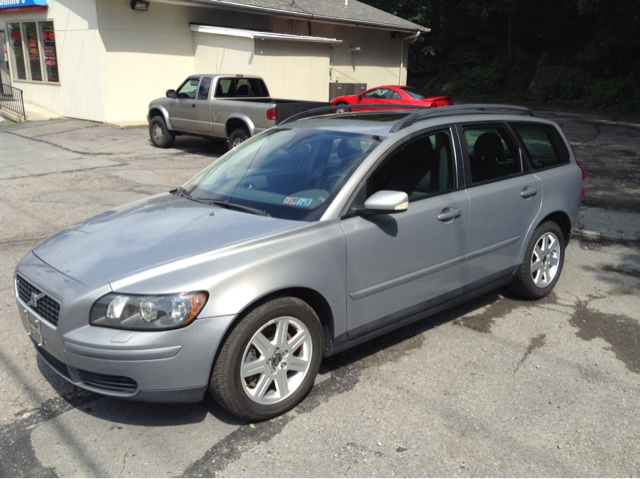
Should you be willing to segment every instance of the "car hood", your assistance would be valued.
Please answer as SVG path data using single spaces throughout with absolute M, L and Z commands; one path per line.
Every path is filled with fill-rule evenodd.
M 163 194 L 110 210 L 66 228 L 44 241 L 33 250 L 34 254 L 47 264 L 68 276 L 85 284 L 99 286 L 150 268 L 186 257 L 208 252 L 234 244 L 271 235 L 289 229 L 299 227 L 305 223 L 259 216 L 248 213 L 207 205 L 169 194 Z

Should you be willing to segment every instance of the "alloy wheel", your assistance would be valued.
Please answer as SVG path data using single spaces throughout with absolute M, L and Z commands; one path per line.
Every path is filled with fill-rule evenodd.
M 545 288 L 553 281 L 557 274 L 561 258 L 561 250 L 559 241 L 555 234 L 547 232 L 538 240 L 533 250 L 531 258 L 531 272 L 532 278 L 536 286 L 540 288 Z
M 260 328 L 253 336 L 245 349 L 240 370 L 241 382 L 244 391 L 251 400 L 259 404 L 268 405 L 277 403 L 288 397 L 298 389 L 309 371 L 312 355 L 312 339 L 309 331 L 302 321 L 292 317 L 287 316 L 273 319 Z

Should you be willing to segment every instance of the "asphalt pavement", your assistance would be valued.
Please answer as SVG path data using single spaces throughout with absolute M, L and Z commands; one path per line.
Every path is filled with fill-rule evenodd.
M 79 120 L 34 122 L 0 128 L 0 320 L 4 330 L 0 338 L 0 476 L 118 477 L 179 476 L 259 477 L 470 476 L 640 476 L 640 173 L 639 122 L 610 116 L 544 111 L 540 114 L 558 121 L 566 131 L 587 176 L 585 201 L 573 239 L 567 250 L 563 274 L 553 293 L 539 302 L 525 301 L 502 289 L 326 360 L 312 392 L 296 409 L 278 418 L 258 424 L 242 423 L 207 398 L 200 404 L 178 405 L 144 404 L 107 398 L 75 388 L 63 380 L 38 358 L 21 324 L 14 299 L 13 276 L 15 265 L 32 247 L 61 228 L 116 205 L 170 189 L 187 181 L 224 152 L 224 144 L 180 136 L 171 150 L 153 148 L 145 128 L 122 129 Z

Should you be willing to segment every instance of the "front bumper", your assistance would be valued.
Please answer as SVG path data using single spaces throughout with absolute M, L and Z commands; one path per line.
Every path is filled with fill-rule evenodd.
M 215 354 L 227 329 L 234 319 L 234 315 L 208 318 L 199 318 L 187 327 L 175 330 L 146 332 L 120 330 L 88 325 L 89 310 L 87 306 L 105 293 L 101 290 L 92 295 L 87 286 L 77 283 L 41 262 L 31 254 L 29 268 L 18 267 L 17 273 L 41 291 L 51 295 L 61 306 L 57 325 L 52 324 L 51 319 L 41 316 L 16 293 L 16 301 L 23 325 L 33 341 L 40 356 L 53 370 L 66 380 L 79 387 L 108 396 L 155 402 L 196 402 L 201 400 L 207 388 Z M 76 302 L 85 302 L 84 308 L 74 307 Z M 37 270 L 31 267 L 35 261 L 39 262 Z M 36 270 L 41 274 L 30 274 Z

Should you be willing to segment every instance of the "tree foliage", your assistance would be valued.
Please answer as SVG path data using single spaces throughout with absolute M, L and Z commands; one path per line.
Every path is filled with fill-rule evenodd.
M 640 51 L 640 0 L 520 0 L 363 0 L 368 4 L 432 29 L 430 33 L 424 35 L 414 49 L 413 68 L 418 71 L 424 68 L 424 62 L 436 61 L 440 65 L 459 61 L 459 51 L 466 48 L 469 53 L 467 64 L 492 62 L 496 57 L 516 55 L 537 56 L 545 52 L 557 58 L 558 62 L 587 67 L 608 68 L 616 72 L 627 72 L 634 68 Z
M 421 36 L 410 48 L 409 74 L 414 78 L 422 78 L 433 88 L 444 83 L 455 85 L 460 93 L 480 97 L 497 96 L 523 98 L 530 97 L 536 79 L 546 72 L 545 88 L 540 91 L 534 89 L 536 99 L 558 103 L 591 106 L 608 106 L 616 103 L 640 113 L 640 93 L 636 93 L 636 86 L 640 80 L 640 0 L 499 0 L 362 0 L 371 5 L 431 29 L 429 33 Z

